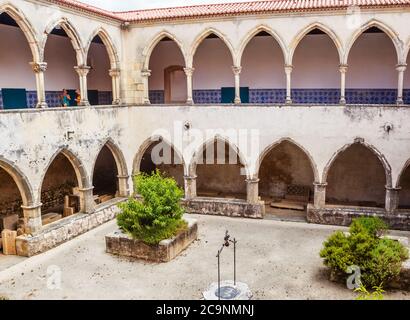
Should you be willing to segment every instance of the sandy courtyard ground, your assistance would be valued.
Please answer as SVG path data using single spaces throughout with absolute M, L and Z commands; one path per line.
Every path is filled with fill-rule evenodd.
M 199 221 L 199 239 L 173 261 L 163 264 L 155 264 L 121 258 L 105 253 L 105 235 L 116 229 L 116 222 L 112 221 L 46 253 L 24 260 L 0 273 L 0 294 L 11 299 L 201 299 L 204 290 L 217 279 L 217 265 L 216 254 L 222 243 L 226 228 L 239 241 L 237 253 L 238 267 L 238 280 L 248 283 L 254 294 L 254 299 L 354 299 L 355 294 L 342 285 L 335 284 L 327 280 L 327 276 L 318 253 L 324 241 L 333 231 L 344 228 L 293 222 L 286 222 L 270 220 L 255 220 L 208 216 L 192 215 Z M 222 255 L 222 279 L 232 279 L 232 266 L 233 248 L 227 248 Z M 410 299 L 410 293 L 398 291 L 386 293 L 386 299 Z M 61 269 L 61 289 L 46 285 L 58 274 Z M 409 236 L 410 232 L 393 232 L 403 236 Z

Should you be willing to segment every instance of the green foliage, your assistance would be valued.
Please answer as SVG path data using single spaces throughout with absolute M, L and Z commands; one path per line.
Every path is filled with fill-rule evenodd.
M 354 291 L 359 294 L 358 295 L 356 298 L 356 300 L 383 300 L 384 298 L 383 293 L 386 292 L 382 289 L 382 285 L 373 287 L 374 291 L 373 292 L 369 292 L 362 284 L 358 289 L 357 287 Z
M 402 244 L 397 241 L 379 237 L 385 233 L 388 227 L 382 220 L 376 217 L 363 217 L 354 220 L 350 227 L 350 234 L 346 235 L 339 231 L 332 234 L 324 244 L 324 248 L 320 251 L 320 255 L 324 260 L 324 264 L 329 267 L 338 274 L 346 274 L 346 271 L 349 266 L 356 265 L 360 267 L 361 275 L 361 281 L 365 287 L 375 287 L 387 282 L 398 275 L 401 268 L 402 262 L 408 258 L 408 250 Z
M 374 237 L 379 237 L 386 233 L 388 229 L 388 225 L 381 219 L 377 217 L 361 217 L 353 220 L 350 226 L 350 231 L 352 234 L 357 233 L 361 233 L 359 232 L 365 231 Z
M 180 201 L 183 195 L 183 190 L 179 187 L 174 179 L 164 177 L 158 170 L 150 175 L 142 173 L 136 176 L 134 180 L 137 192 L 142 196 L 142 201 L 131 198 L 126 202 L 119 204 L 121 212 L 117 217 L 117 223 L 120 228 L 131 235 L 135 239 L 139 239 L 149 244 L 156 245 L 162 240 L 169 238 L 175 235 L 180 231 L 186 228 L 186 223 L 182 218 L 184 211 L 180 204 Z

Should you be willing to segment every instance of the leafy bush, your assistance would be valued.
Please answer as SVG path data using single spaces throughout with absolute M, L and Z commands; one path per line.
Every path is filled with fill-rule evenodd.
M 329 267 L 338 274 L 343 274 L 347 275 L 346 271 L 349 266 L 356 265 L 360 267 L 361 275 L 361 281 L 365 287 L 374 287 L 381 286 L 399 274 L 401 267 L 403 261 L 408 258 L 408 250 L 400 243 L 393 240 L 379 237 L 388 229 L 386 224 L 380 219 L 376 217 L 361 217 L 354 220 L 350 227 L 350 234 L 346 235 L 339 231 L 332 234 L 324 244 L 324 248 L 320 251 L 320 255 L 324 260 L 324 264 Z
M 183 196 L 183 192 L 174 179 L 164 177 L 158 170 L 150 175 L 142 173 L 136 176 L 134 180 L 137 192 L 142 196 L 142 201 L 131 198 L 126 202 L 119 204 L 121 212 L 117 217 L 117 224 L 121 229 L 129 234 L 135 239 L 141 240 L 148 244 L 154 245 L 159 243 L 160 241 L 171 237 L 187 227 L 185 221 L 181 219 L 184 211 L 180 204 L 180 200 Z

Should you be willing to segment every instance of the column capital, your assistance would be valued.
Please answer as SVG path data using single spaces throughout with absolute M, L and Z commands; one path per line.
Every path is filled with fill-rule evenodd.
M 242 67 L 240 66 L 232 66 L 232 68 L 234 75 L 239 75 L 241 73 Z
M 250 178 L 245 180 L 246 182 L 247 183 L 251 183 L 249 184 L 255 183 L 259 183 L 260 179 L 258 178 Z
M 82 76 L 87 76 L 87 75 L 89 72 L 91 68 L 90 66 L 83 65 L 81 66 L 74 66 L 74 68 L 79 75 Z
M 146 77 L 147 77 L 147 78 L 151 76 L 151 70 L 146 69 L 142 69 L 144 70 L 141 70 L 141 76 Z
M 193 180 L 197 179 L 197 175 L 184 175 L 184 179 L 187 180 Z
M 187 77 L 188 76 L 192 76 L 195 70 L 195 68 L 191 67 L 184 67 L 183 69 Z
M 291 73 L 293 69 L 293 65 L 289 65 L 287 63 L 284 67 L 285 71 L 285 73 L 289 74 Z
M 109 75 L 112 77 L 119 77 L 121 72 L 122 71 L 118 68 L 112 68 L 114 69 L 109 69 Z
M 117 175 L 117 178 L 122 179 L 126 179 L 130 178 L 130 175 Z
M 339 71 L 342 73 L 346 73 L 348 69 L 348 65 L 346 64 L 340 64 L 339 67 Z
M 407 64 L 405 63 L 403 64 L 397 64 L 396 66 L 396 70 L 399 72 L 404 72 L 406 70 L 407 66 Z
M 38 62 L 40 63 L 34 62 L 30 62 L 30 64 L 32 68 L 35 73 L 45 72 L 47 68 L 47 63 L 45 62 Z

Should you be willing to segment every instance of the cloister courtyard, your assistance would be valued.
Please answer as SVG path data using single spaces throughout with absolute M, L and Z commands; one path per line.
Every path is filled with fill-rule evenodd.
M 216 253 L 222 243 L 226 228 L 238 241 L 237 253 L 238 271 L 238 281 L 247 282 L 253 293 L 253 299 L 344 299 L 353 300 L 357 295 L 343 285 L 331 282 L 319 256 L 319 252 L 323 242 L 333 231 L 346 229 L 342 227 L 270 220 L 257 220 L 199 215 L 189 215 L 199 221 L 198 239 L 176 259 L 168 263 L 158 264 L 116 257 L 105 252 L 105 235 L 116 229 L 116 221 L 111 221 L 71 241 L 40 255 L 30 258 L 18 258 L 15 265 L 5 269 L 5 257 L 0 257 L 0 295 L 13 299 L 190 299 L 198 300 L 202 298 L 202 293 L 211 283 L 217 281 L 217 266 Z M 222 255 L 222 280 L 232 279 L 232 248 L 227 248 Z M 56 268 L 61 268 L 61 288 L 47 287 Z M 410 299 L 410 293 L 402 291 L 388 291 L 384 299 Z M 410 232 L 396 231 L 392 234 L 408 237 Z

